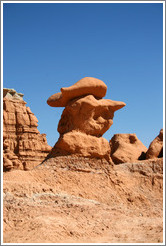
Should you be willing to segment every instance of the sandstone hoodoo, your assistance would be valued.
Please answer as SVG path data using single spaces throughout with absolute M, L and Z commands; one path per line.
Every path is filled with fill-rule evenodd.
M 163 157 L 163 129 L 161 129 L 159 134 L 151 143 L 146 154 L 146 159 L 158 158 Z
M 57 143 L 56 143 L 49 156 L 51 157 L 59 155 L 65 155 L 74 154 L 87 157 L 91 157 L 104 158 L 110 161 L 110 147 L 108 141 L 101 136 L 110 128 L 113 123 L 114 112 L 120 109 L 125 106 L 124 102 L 115 101 L 107 99 L 102 99 L 106 93 L 107 87 L 104 82 L 98 79 L 89 77 L 85 77 L 73 85 L 67 88 L 61 88 L 61 92 L 52 95 L 47 101 L 48 105 L 55 107 L 65 107 L 58 125 L 58 131 L 60 134 L 60 136 Z
M 114 163 L 117 164 L 128 162 L 129 163 L 133 162 L 133 161 L 145 159 L 145 157 L 147 150 L 146 146 L 144 146 L 142 142 L 137 138 L 136 134 L 115 134 L 110 141 L 111 153 L 111 157 Z
M 52 146 L 47 145 L 46 134 L 40 134 L 37 128 L 38 124 L 38 121 L 36 117 L 31 111 L 29 107 L 26 107 L 26 103 L 23 99 L 23 93 L 17 93 L 14 89 L 10 89 L 4 88 L 3 91 L 3 161 L 4 171 L 15 169 L 28 169 L 33 167 L 37 165 L 43 161 L 50 151 Z

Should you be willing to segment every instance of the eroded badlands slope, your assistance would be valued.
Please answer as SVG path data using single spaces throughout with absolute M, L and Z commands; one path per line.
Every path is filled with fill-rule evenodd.
M 127 242 L 132 243 L 155 243 L 162 242 L 162 202 L 162 158 L 154 160 L 137 161 L 137 163 L 126 163 L 112 167 L 105 161 L 80 157 L 61 157 L 51 158 L 43 164 L 30 171 L 15 170 L 4 173 L 4 243 L 105 243 L 123 243 Z

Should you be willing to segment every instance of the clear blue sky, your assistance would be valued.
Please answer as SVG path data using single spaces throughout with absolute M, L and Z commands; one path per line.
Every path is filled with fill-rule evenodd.
M 107 93 L 105 98 L 125 102 L 127 106 L 115 113 L 113 126 L 103 135 L 109 141 L 115 133 L 136 133 L 137 137 L 148 147 L 150 143 L 158 134 L 163 125 L 163 37 L 162 14 L 163 8 L 162 3 L 42 3 L 5 3 L 3 12 L 4 18 L 4 31 L 3 35 L 4 47 L 4 60 L 3 64 L 4 68 L 3 72 L 4 78 L 3 86 L 9 88 L 14 88 L 18 92 L 24 93 L 24 99 L 33 112 L 37 117 L 39 121 L 38 130 L 42 133 L 46 133 L 48 143 L 53 146 L 59 137 L 57 130 L 58 121 L 64 108 L 53 108 L 47 105 L 46 101 L 50 95 L 60 91 L 60 88 L 69 86 L 86 76 L 95 77 L 104 81 L 108 88 Z

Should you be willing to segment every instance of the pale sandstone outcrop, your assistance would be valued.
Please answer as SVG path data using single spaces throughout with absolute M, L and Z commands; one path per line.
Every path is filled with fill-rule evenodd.
M 62 94 L 57 93 L 50 97 L 47 101 L 48 105 L 55 107 L 60 107 L 65 106 L 65 107 L 58 125 L 58 131 L 60 134 L 58 141 L 55 145 L 49 156 L 51 157 L 58 155 L 72 154 L 79 155 L 87 157 L 91 157 L 104 158 L 111 162 L 110 155 L 110 147 L 108 141 L 101 137 L 110 127 L 113 123 L 114 112 L 121 108 L 125 106 L 124 102 L 115 101 L 107 99 L 100 99 L 105 95 L 107 87 L 102 81 L 94 78 L 90 78 L 86 77 L 76 83 L 68 88 L 61 88 Z
M 32 167 L 41 163 L 48 154 L 52 148 L 47 144 L 46 135 L 44 134 L 40 134 L 37 128 L 38 124 L 38 121 L 36 117 L 31 111 L 29 107 L 26 107 L 26 103 L 23 99 L 23 93 L 17 93 L 14 89 L 10 89 L 4 88 L 3 93 L 4 91 L 3 104 L 3 156 L 4 160 L 3 164 L 4 166 L 4 170 L 9 170 L 14 168 L 17 169 L 32 168 Z
M 146 159 L 151 159 L 161 157 L 163 157 L 163 129 L 161 129 L 159 135 L 151 142 L 147 152 L 146 155 Z
M 137 138 L 136 134 L 115 134 L 110 141 L 111 153 L 111 157 L 114 163 L 117 164 L 128 162 L 130 163 L 131 162 L 141 159 L 145 159 L 145 155 L 147 150 L 146 146 L 144 146 L 142 142 Z

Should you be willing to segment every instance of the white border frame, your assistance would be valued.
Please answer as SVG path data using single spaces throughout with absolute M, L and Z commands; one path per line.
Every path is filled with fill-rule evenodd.
M 62 3 L 83 3 L 136 3 L 162 3 L 163 5 L 163 132 L 164 130 L 163 139 L 164 145 L 165 147 L 165 1 L 111 1 L 100 1 L 102 0 L 96 1 L 47 1 L 4 1 L 2 0 L 1 3 L 1 85 L 3 89 L 3 3 Z M 1 216 L 1 240 L 2 244 L 0 245 L 156 245 L 165 245 L 165 149 L 164 147 L 163 153 L 163 171 L 164 175 L 163 176 L 163 243 L 131 243 L 3 243 L 3 219 L 2 221 L 3 216 Z M 2 135 L 1 140 L 1 163 L 3 163 L 3 114 L 1 113 L 1 124 L 2 128 L 1 131 Z M 1 215 L 3 215 L 3 183 L 2 181 L 1 184 Z M 3 90 L 1 90 L 1 112 L 4 112 L 3 111 Z M 1 164 L 1 180 L 3 181 L 3 167 Z

